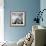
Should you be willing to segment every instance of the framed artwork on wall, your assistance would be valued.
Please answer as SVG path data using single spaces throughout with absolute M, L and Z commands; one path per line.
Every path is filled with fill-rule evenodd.
M 19 12 L 13 11 L 15 12 L 11 12 L 10 18 L 10 22 L 11 26 L 24 26 L 25 24 L 25 12 L 21 12 L 20 10 Z

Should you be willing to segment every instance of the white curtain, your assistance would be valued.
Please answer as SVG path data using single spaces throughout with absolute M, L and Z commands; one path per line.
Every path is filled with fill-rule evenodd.
M 4 40 L 4 0 L 0 0 L 0 42 L 3 42 Z

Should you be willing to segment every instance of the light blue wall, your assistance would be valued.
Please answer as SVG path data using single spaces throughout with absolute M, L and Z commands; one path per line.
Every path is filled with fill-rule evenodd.
M 5 40 L 10 41 L 17 41 L 21 38 L 25 36 L 29 31 L 31 31 L 32 26 L 34 17 L 36 17 L 36 13 L 35 15 L 36 11 L 39 11 L 40 7 L 40 0 L 4 0 L 4 36 Z M 25 11 L 26 17 L 26 26 L 22 27 L 10 27 L 10 11 Z
M 40 21 L 40 25 L 45 26 L 46 28 L 46 11 L 44 11 L 42 17 L 43 17 L 43 21 L 44 22 Z M 40 10 L 43 11 L 41 10 L 46 9 L 46 0 L 41 0 L 40 3 Z

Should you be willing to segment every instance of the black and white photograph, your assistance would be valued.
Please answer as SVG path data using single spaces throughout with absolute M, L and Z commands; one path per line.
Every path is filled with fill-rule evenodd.
M 25 24 L 25 12 L 11 12 L 11 26 L 24 26 Z

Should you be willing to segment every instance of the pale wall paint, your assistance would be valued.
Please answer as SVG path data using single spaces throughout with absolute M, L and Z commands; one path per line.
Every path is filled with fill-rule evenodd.
M 38 12 L 40 8 L 40 0 L 4 0 L 4 6 L 5 4 L 4 9 L 4 34 L 5 40 L 10 41 L 15 41 L 15 42 L 24 37 L 25 37 L 25 36 L 28 32 L 32 30 L 32 26 L 34 17 L 36 17 L 36 12 Z M 10 21 L 10 11 L 25 11 L 26 17 L 26 26 L 22 27 L 10 27 L 10 23 L 9 25 Z
M 46 0 L 40 0 L 40 10 L 43 11 L 41 10 L 46 9 Z M 43 21 L 44 22 L 40 21 L 40 25 L 41 25 L 46 27 L 46 11 L 44 12 L 43 12 L 42 18 L 43 16 Z

